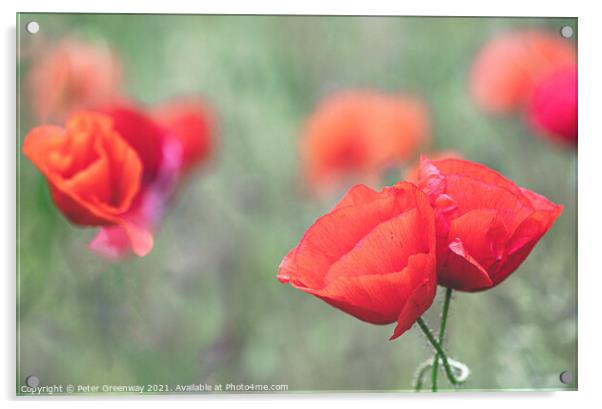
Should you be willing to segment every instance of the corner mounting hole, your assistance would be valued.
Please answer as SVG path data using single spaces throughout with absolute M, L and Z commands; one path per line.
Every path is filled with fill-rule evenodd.
M 40 28 L 40 26 L 38 22 L 34 21 L 31 21 L 26 24 L 26 31 L 31 34 L 35 34 L 39 32 Z
M 34 375 L 29 375 L 25 380 L 26 385 L 32 388 L 36 388 L 39 384 L 39 379 L 38 377 Z
M 572 27 L 568 25 L 565 26 L 564 26 L 560 29 L 560 33 L 562 37 L 567 39 L 572 37 L 574 33 Z
M 570 371 L 566 371 L 566 370 L 562 372 L 561 372 L 559 377 L 560 381 L 564 384 L 568 384 L 572 382 L 573 378 L 572 374 Z

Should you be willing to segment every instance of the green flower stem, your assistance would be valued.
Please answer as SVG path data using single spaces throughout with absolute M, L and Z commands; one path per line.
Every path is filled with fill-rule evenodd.
M 432 359 L 429 359 L 420 365 L 416 372 L 414 387 L 415 392 L 419 392 L 422 388 L 424 380 L 424 376 L 428 370 L 432 367 Z
M 450 288 L 446 288 L 445 296 L 444 301 L 439 330 L 438 339 L 439 344 L 443 345 L 448 315 L 449 308 L 451 299 L 452 289 Z M 436 353 L 433 361 L 431 378 L 432 380 L 432 391 L 435 392 L 437 391 L 437 387 L 439 363 L 439 355 L 440 354 Z
M 428 340 L 436 351 L 441 360 L 447 376 L 449 382 L 455 386 L 461 385 L 461 382 L 457 380 L 448 361 L 448 359 L 444 351 L 441 346 L 434 337 L 430 330 L 422 318 L 423 317 L 417 318 L 417 322 Z

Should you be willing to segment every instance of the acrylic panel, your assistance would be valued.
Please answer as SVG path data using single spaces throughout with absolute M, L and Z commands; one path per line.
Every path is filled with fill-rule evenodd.
M 81 14 L 21 13 L 17 18 L 17 395 L 231 393 L 478 391 L 577 390 L 577 18 L 511 18 Z

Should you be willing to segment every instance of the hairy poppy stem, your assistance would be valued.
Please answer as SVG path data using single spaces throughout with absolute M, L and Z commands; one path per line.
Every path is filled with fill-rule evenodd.
M 432 333 L 422 318 L 423 317 L 419 317 L 416 322 L 417 322 L 428 340 L 436 351 L 441 360 L 445 370 L 449 382 L 456 386 L 460 385 L 462 382 L 458 381 L 454 375 L 451 367 L 449 363 L 446 355 L 441 346 L 434 337 Z
M 443 345 L 448 315 L 449 308 L 451 299 L 452 289 L 447 287 L 446 289 L 443 307 L 440 324 L 438 338 L 439 345 Z M 432 370 L 432 391 L 435 392 L 437 391 L 437 383 L 439 364 L 439 355 L 440 354 L 436 353 L 433 361 Z
M 419 366 L 419 367 L 416 371 L 416 373 L 414 385 L 414 389 L 417 393 L 418 392 L 422 389 L 423 381 L 424 376 L 428 370 L 432 367 L 432 359 L 429 359 Z

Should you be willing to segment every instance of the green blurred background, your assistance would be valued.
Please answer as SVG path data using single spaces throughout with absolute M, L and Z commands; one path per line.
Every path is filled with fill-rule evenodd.
M 43 177 L 19 151 L 18 228 L 18 386 L 32 373 L 42 384 L 172 384 L 213 383 L 289 384 L 289 391 L 411 390 L 415 368 L 432 354 L 418 328 L 414 328 L 395 341 L 388 341 L 393 327 L 368 325 L 276 280 L 278 263 L 314 220 L 338 201 L 343 191 L 318 199 L 307 194 L 300 176 L 297 143 L 302 124 L 321 98 L 333 91 L 361 87 L 420 95 L 429 105 L 435 149 L 454 149 L 469 159 L 481 162 L 566 207 L 563 214 L 512 278 L 492 290 L 477 294 L 455 293 L 452 303 L 447 345 L 451 356 L 468 364 L 473 371 L 464 389 L 576 389 L 576 378 L 569 386 L 558 382 L 561 370 L 577 370 L 577 155 L 533 135 L 517 117 L 497 118 L 484 114 L 471 102 L 467 90 L 468 68 L 480 46 L 499 32 L 526 27 L 544 27 L 556 33 L 565 23 L 577 28 L 577 19 L 370 17 L 113 15 L 59 14 L 21 14 L 18 23 L 19 52 L 24 56 L 35 38 L 22 28 L 31 19 L 40 22 L 40 35 L 55 41 L 67 35 L 108 41 L 124 62 L 126 91 L 141 102 L 153 104 L 181 94 L 201 93 L 216 108 L 220 118 L 219 148 L 211 164 L 198 172 L 185 184 L 156 236 L 154 250 L 146 257 L 115 264 L 104 261 L 85 249 L 95 230 L 72 227 L 53 206 Z M 19 141 L 33 125 L 26 96 L 19 99 Z M 437 325 L 443 291 L 426 315 L 433 328 Z M 403 169 L 389 174 L 382 185 L 393 182 Z M 24 61 L 19 68 L 24 75 L 28 67 Z

